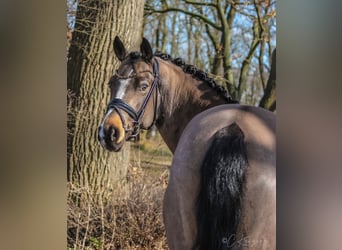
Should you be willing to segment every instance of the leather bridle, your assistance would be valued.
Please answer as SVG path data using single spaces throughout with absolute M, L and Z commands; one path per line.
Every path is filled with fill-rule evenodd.
M 126 140 L 136 139 L 139 134 L 143 116 L 145 112 L 146 107 L 153 93 L 154 89 L 156 89 L 156 96 L 154 106 L 154 114 L 152 123 L 148 129 L 154 125 L 156 121 L 157 113 L 158 96 L 159 88 L 158 90 L 159 84 L 159 66 L 158 62 L 155 58 L 153 61 L 153 73 L 154 79 L 150 88 L 143 103 L 138 112 L 135 111 L 134 108 L 120 98 L 115 98 L 110 101 L 107 107 L 107 113 L 109 109 L 113 109 L 119 114 L 125 133 L 132 132 L 130 136 Z M 125 120 L 121 111 L 126 112 L 133 120 L 133 130 L 126 127 Z M 135 77 L 135 75 L 132 77 L 125 77 L 127 78 L 131 78 Z

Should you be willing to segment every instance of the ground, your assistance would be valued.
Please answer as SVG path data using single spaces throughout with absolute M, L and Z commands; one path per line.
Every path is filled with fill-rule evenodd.
M 137 142 L 131 144 L 131 163 L 133 167 L 140 167 L 144 173 L 149 175 L 152 178 L 158 177 L 162 174 L 168 174 L 171 163 L 172 158 L 172 154 L 161 137 L 158 133 L 152 138 L 148 139 L 145 139 L 145 133 L 144 133 L 141 140 Z

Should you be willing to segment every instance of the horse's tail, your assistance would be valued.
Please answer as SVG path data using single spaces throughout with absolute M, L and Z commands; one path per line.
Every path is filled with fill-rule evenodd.
M 234 123 L 229 126 L 223 128 L 216 132 L 212 143 L 205 156 L 201 170 L 201 185 L 199 194 L 197 200 L 197 238 L 193 249 L 200 250 L 211 250 L 230 249 L 234 243 L 238 224 L 240 219 L 242 204 L 243 187 L 245 180 L 245 175 L 248 164 L 244 140 L 244 134 L 237 124 Z

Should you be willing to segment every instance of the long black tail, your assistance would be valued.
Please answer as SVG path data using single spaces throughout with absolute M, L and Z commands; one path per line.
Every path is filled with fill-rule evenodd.
M 201 168 L 201 186 L 197 202 L 197 221 L 198 227 L 197 239 L 193 248 L 197 250 L 224 250 L 229 249 L 234 245 L 235 236 L 241 213 L 241 206 L 245 179 L 245 175 L 248 164 L 246 153 L 243 133 L 237 124 L 233 123 L 231 125 L 221 129 L 214 135 L 213 141 L 205 156 L 203 164 Z

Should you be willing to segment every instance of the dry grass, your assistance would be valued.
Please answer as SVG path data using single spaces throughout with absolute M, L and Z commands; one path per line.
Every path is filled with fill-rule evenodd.
M 128 177 L 130 185 L 129 190 L 115 190 L 111 195 L 111 199 L 104 200 L 100 199 L 93 199 L 87 190 L 83 188 L 78 188 L 68 183 L 69 195 L 67 207 L 68 221 L 67 225 L 68 243 L 68 249 L 168 249 L 166 241 L 164 226 L 162 216 L 162 202 L 168 179 L 168 167 L 171 157 L 167 154 L 162 160 L 166 164 L 161 166 L 154 164 L 152 160 L 148 165 L 144 159 L 161 159 L 159 155 L 154 152 L 156 156 L 152 156 L 150 151 L 143 150 L 135 145 L 132 149 L 133 156 Z

